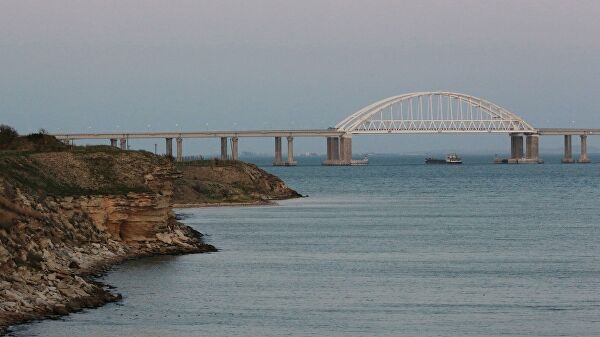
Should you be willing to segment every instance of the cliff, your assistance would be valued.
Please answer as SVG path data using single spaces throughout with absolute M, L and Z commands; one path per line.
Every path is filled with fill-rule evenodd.
M 181 176 L 170 160 L 144 152 L 120 151 L 107 147 L 74 148 L 69 151 L 54 148 L 49 152 L 13 151 L 0 152 L 0 330 L 8 324 L 55 315 L 61 315 L 87 307 L 93 307 L 119 298 L 94 281 L 90 276 L 125 259 L 157 254 L 177 254 L 215 251 L 214 247 L 202 243 L 201 234 L 188 227 L 176 222 L 171 208 L 174 184 Z
M 269 203 L 270 201 L 302 197 L 299 193 L 291 189 L 279 178 L 260 169 L 256 165 L 237 161 L 207 160 L 188 162 L 177 167 L 182 173 L 182 179 L 175 181 L 173 202 L 175 207 L 198 206 L 208 205 Z

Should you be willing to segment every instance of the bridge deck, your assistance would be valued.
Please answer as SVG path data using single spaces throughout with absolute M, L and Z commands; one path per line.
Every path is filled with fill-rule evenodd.
M 144 132 L 122 133 L 74 133 L 52 134 L 59 139 L 114 139 L 127 138 L 131 139 L 170 138 L 210 138 L 233 137 L 335 137 L 342 136 L 345 132 L 332 129 L 311 129 L 307 130 L 265 130 L 243 131 L 211 131 L 189 132 Z M 539 135 L 600 135 L 600 129 L 570 128 L 539 128 L 537 130 Z M 400 133 L 399 132 L 377 131 L 357 131 L 350 133 L 358 134 Z M 407 133 L 440 133 L 438 132 L 425 131 L 417 132 L 404 132 Z M 444 133 L 474 133 L 472 132 L 465 132 L 456 131 Z
M 332 129 L 318 129 L 314 130 L 267 130 L 245 131 L 212 131 L 190 132 L 150 132 L 128 133 L 75 133 L 53 134 L 57 139 L 114 139 L 127 138 L 131 139 L 152 138 L 210 138 L 233 137 L 324 137 L 334 137 L 343 135 L 345 133 Z
M 595 129 L 575 128 L 539 128 L 537 132 L 541 135 L 600 135 L 600 129 Z

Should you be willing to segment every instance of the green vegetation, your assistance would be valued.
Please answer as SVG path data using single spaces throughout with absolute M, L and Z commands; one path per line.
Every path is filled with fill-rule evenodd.
M 92 172 L 102 184 L 96 188 L 85 188 L 75 184 L 61 181 L 41 168 L 41 165 L 36 165 L 34 160 L 22 155 L 18 156 L 0 158 L 0 170 L 5 178 L 16 183 L 20 187 L 24 188 L 30 192 L 40 195 L 61 196 L 105 195 L 123 195 L 132 192 L 136 192 L 141 193 L 150 191 L 148 187 L 144 185 L 130 186 L 111 182 L 112 173 L 114 172 L 109 160 L 97 160 L 89 166 Z
M 140 179 L 130 179 L 126 175 L 120 174 L 124 167 L 139 160 L 138 167 L 139 171 L 143 172 L 147 165 L 162 165 L 168 163 L 167 159 L 152 154 L 146 151 L 127 151 L 128 155 L 123 156 L 124 151 L 114 147 L 101 145 L 91 146 L 70 146 L 47 134 L 45 130 L 41 129 L 36 133 L 25 136 L 19 136 L 15 129 L 6 125 L 0 125 L 0 177 L 29 192 L 42 196 L 48 195 L 55 196 L 71 196 L 116 194 L 121 195 L 133 192 L 150 192 L 149 188 Z M 42 155 L 49 152 L 65 153 L 49 156 Z M 8 217 L 1 222 L 9 224 L 12 220 Z

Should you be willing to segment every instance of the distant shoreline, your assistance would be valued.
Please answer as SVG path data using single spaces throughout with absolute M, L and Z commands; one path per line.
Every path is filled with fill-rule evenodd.
M 259 206 L 274 206 L 278 205 L 277 202 L 268 200 L 256 200 L 258 201 L 244 202 L 227 202 L 205 203 L 187 203 L 173 204 L 171 208 L 178 209 L 200 208 L 221 207 L 236 207 Z

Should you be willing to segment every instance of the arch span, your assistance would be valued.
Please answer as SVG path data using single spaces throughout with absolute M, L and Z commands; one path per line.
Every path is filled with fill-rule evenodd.
M 537 130 L 517 115 L 489 101 L 476 97 L 459 93 L 439 91 L 435 92 L 421 92 L 411 93 L 390 97 L 371 104 L 351 115 L 336 125 L 338 131 L 355 134 L 398 133 L 481 133 L 485 132 L 502 133 L 513 133 L 517 132 L 532 133 L 537 133 Z

